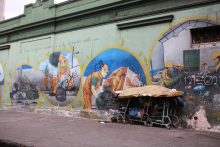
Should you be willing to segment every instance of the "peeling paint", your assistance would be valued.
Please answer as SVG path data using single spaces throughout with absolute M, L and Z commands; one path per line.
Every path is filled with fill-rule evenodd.
M 188 125 L 192 126 L 193 129 L 198 130 L 205 130 L 207 131 L 210 127 L 211 129 L 211 126 L 208 121 L 206 116 L 206 112 L 204 108 L 204 106 L 200 106 L 199 112 L 198 110 L 193 116 L 192 119 L 188 119 L 187 122 Z

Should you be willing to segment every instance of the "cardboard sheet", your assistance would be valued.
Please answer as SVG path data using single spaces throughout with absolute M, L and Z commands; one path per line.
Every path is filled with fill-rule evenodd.
M 167 97 L 182 96 L 182 92 L 180 91 L 170 91 L 172 90 L 161 86 L 153 85 L 148 85 L 150 86 L 138 87 L 137 87 L 126 89 L 119 95 L 119 98 L 132 98 L 145 96 L 156 97 Z

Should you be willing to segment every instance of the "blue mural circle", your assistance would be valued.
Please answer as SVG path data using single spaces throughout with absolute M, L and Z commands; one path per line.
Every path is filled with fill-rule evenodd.
M 1 62 L 0 60 L 0 102 L 1 104 L 1 100 L 3 96 L 4 90 L 4 82 L 5 84 L 4 80 L 5 81 L 4 77 L 5 78 L 3 67 L 2 63 Z
M 130 52 L 123 49 L 111 48 L 103 51 L 93 58 L 86 68 L 83 79 L 83 87 L 82 92 L 83 90 L 84 104 L 84 109 L 93 109 L 106 110 L 110 108 L 111 103 L 111 99 L 116 91 L 122 91 L 128 88 L 139 87 L 146 84 L 146 79 L 144 71 L 141 64 L 137 58 Z
M 111 48 L 111 49 L 106 50 L 97 55 L 88 65 L 84 73 L 84 77 L 90 76 L 89 75 L 93 72 L 95 72 L 101 69 L 99 67 L 99 62 L 101 61 L 108 66 L 109 73 L 107 75 L 104 79 L 107 79 L 112 72 L 121 67 L 129 67 L 129 69 L 139 75 L 140 78 L 139 78 L 141 82 L 145 85 L 146 83 L 146 79 L 144 71 L 141 65 L 134 55 L 124 50 L 119 49 L 115 48 Z

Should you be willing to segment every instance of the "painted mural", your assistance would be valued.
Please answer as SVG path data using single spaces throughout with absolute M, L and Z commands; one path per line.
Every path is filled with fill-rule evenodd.
M 209 38 L 206 31 L 199 33 L 194 34 L 191 38 L 192 30 L 199 28 L 203 28 L 220 25 L 220 23 L 210 20 L 197 19 L 199 20 L 191 20 L 180 23 L 167 30 L 160 38 L 153 49 L 153 53 L 151 59 L 151 70 L 150 72 L 152 84 L 157 85 L 164 86 L 171 89 L 175 89 L 183 91 L 183 99 L 185 104 L 185 108 L 178 112 L 180 116 L 189 118 L 192 117 L 199 108 L 202 105 L 205 110 L 206 114 L 203 115 L 207 118 L 209 124 L 215 125 L 219 123 L 217 120 L 216 116 L 212 115 L 220 111 L 220 46 L 216 45 L 219 39 L 218 33 L 214 32 L 212 35 L 215 40 L 214 44 L 212 43 L 201 43 L 196 40 L 206 39 L 210 40 L 213 38 Z
M 77 95 L 80 88 L 81 77 L 81 73 L 79 63 L 77 59 L 74 54 L 70 51 L 66 50 L 59 50 L 51 54 L 50 53 L 49 58 L 42 61 L 36 69 L 32 67 L 32 66 L 28 64 L 24 64 L 18 67 L 14 74 L 11 82 L 10 95 L 12 105 L 20 105 L 29 106 L 29 108 L 34 108 L 38 102 L 40 92 L 45 93 L 46 97 L 50 104 L 54 106 L 63 107 L 69 105 L 74 100 Z
M 41 74 L 42 83 L 40 88 L 41 92 L 45 93 L 48 100 L 51 104 L 57 106 L 61 107 L 69 105 L 75 98 L 77 95 L 80 88 L 81 77 L 81 73 L 79 63 L 76 57 L 72 52 L 65 50 L 59 50 L 59 51 L 52 53 L 49 58 L 41 62 L 38 68 L 38 72 L 39 70 Z
M 114 102 L 113 104 L 112 99 L 115 95 L 115 91 L 122 91 L 125 89 L 133 87 L 137 87 L 141 86 L 146 83 L 146 79 L 143 68 L 142 68 L 141 64 L 137 58 L 129 50 L 123 49 L 113 48 L 109 48 L 101 52 L 90 61 L 85 70 L 83 80 L 83 87 L 84 109 L 107 110 L 114 107 Z
M 39 79 L 38 75 L 40 75 L 40 71 L 35 71 L 35 70 L 32 66 L 27 64 L 22 64 L 24 65 L 19 66 L 14 73 L 11 83 L 10 93 L 11 105 L 20 105 L 21 107 L 24 106 L 29 106 L 29 108 L 34 108 L 38 102 L 40 89 L 41 85 L 41 79 Z M 15 108 L 14 106 L 13 108 Z
M 0 103 L 3 95 L 4 89 L 4 85 L 5 81 L 4 83 L 5 79 L 5 75 L 4 74 L 2 62 L 0 60 Z

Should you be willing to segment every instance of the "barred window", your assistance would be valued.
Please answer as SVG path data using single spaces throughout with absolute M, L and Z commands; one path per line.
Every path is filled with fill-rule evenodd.
M 220 27 L 213 26 L 215 27 L 210 27 L 195 29 L 191 29 L 192 40 L 192 44 L 206 43 L 215 42 L 220 42 Z

